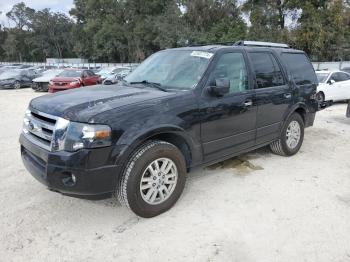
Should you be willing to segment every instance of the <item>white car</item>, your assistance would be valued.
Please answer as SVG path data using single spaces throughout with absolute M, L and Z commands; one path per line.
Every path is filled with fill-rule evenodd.
M 317 79 L 318 77 L 319 84 L 317 88 L 317 98 L 320 102 L 334 100 L 332 101 L 350 100 L 350 74 L 345 72 L 339 71 L 316 71 Z
M 62 72 L 65 70 L 63 69 L 49 69 L 51 70 L 44 71 L 41 76 L 32 80 L 32 89 L 36 91 L 40 91 L 47 92 L 48 90 L 48 85 L 50 81 Z

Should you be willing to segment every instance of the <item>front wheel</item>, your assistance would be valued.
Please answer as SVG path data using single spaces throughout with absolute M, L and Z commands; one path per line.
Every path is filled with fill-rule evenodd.
M 117 189 L 117 196 L 120 202 L 128 207 L 139 216 L 147 218 L 156 216 L 170 209 L 176 202 L 180 196 L 184 188 L 186 179 L 186 166 L 184 157 L 179 149 L 172 144 L 162 141 L 157 140 L 148 142 L 141 146 L 133 155 L 128 162 Z
M 325 97 L 324 93 L 320 91 L 321 92 L 319 92 L 316 94 L 316 98 L 319 103 L 323 103 L 325 101 Z
M 297 153 L 301 147 L 303 142 L 304 136 L 304 122 L 301 116 L 297 113 L 293 113 L 286 122 L 281 132 L 280 138 L 272 143 L 270 145 L 271 150 L 276 154 L 284 156 L 291 156 Z

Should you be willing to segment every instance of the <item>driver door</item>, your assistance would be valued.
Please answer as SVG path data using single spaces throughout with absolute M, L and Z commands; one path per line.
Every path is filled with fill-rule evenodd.
M 205 88 L 204 88 L 200 102 L 201 122 L 201 137 L 205 162 L 209 162 L 230 155 L 248 148 L 254 146 L 256 134 L 256 119 L 257 107 L 254 101 L 255 94 L 251 84 L 248 80 L 249 71 L 246 62 L 246 57 L 243 51 L 232 51 L 221 54 L 211 72 Z M 228 93 L 220 97 L 214 96 L 208 92 L 210 86 L 215 85 L 215 80 L 226 79 L 230 81 L 230 88 Z

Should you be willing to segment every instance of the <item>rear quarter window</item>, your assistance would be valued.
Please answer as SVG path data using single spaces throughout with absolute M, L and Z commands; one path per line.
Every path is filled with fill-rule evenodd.
M 281 56 L 282 60 L 287 67 L 287 68 L 291 75 L 296 85 L 318 84 L 316 83 L 318 83 L 316 75 L 313 67 L 306 55 L 302 53 L 283 53 Z

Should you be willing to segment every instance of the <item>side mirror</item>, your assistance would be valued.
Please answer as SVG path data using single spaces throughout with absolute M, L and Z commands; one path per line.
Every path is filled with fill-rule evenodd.
M 230 85 L 230 80 L 226 78 L 221 78 L 219 79 L 215 79 L 215 84 L 214 86 L 210 86 L 210 92 L 211 94 L 219 97 L 223 96 L 228 93 L 229 93 Z
M 333 85 L 335 82 L 336 81 L 332 79 L 328 81 L 328 84 Z

